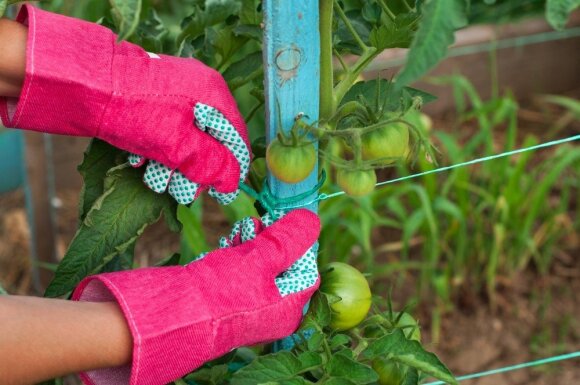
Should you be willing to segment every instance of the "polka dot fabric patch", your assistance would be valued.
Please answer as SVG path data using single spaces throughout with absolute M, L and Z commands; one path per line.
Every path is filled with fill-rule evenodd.
M 240 183 L 244 181 L 248 175 L 250 164 L 250 151 L 248 147 L 241 136 L 231 123 L 217 109 L 201 103 L 197 103 L 194 110 L 194 114 L 198 128 L 208 133 L 226 146 L 235 157 L 240 165 Z M 236 199 L 239 194 L 239 190 L 228 194 L 220 193 L 212 187 L 209 189 L 209 195 L 216 199 L 220 203 L 226 205 L 231 203 Z
M 250 150 L 240 135 L 230 122 L 217 109 L 199 102 L 194 109 L 195 125 L 201 130 L 211 135 L 230 150 L 240 164 L 240 182 L 244 181 L 248 175 L 250 164 Z M 155 192 L 160 193 L 167 191 L 181 204 L 189 204 L 193 202 L 204 188 L 200 185 L 185 178 L 183 174 L 176 170 L 172 170 L 161 163 L 151 160 L 147 166 L 144 177 L 145 184 Z M 229 194 L 220 193 L 211 186 L 208 193 L 221 204 L 227 205 L 233 202 L 239 194 L 239 190 Z M 128 160 L 133 167 L 141 167 L 147 160 L 137 154 L 130 154 Z

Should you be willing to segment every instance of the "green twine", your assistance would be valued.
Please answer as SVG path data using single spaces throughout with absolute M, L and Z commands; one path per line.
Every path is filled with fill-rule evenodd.
M 562 139 L 551 141 L 528 147 L 505 152 L 468 161 L 427 171 L 377 183 L 376 186 L 382 186 L 416 178 L 432 174 L 440 173 L 446 171 L 458 168 L 476 164 L 504 157 L 510 156 L 526 152 L 533 151 L 543 148 L 551 147 L 573 141 L 580 140 L 580 134 Z M 291 206 L 279 207 L 277 208 L 285 210 L 298 208 L 311 205 L 312 204 L 346 194 L 343 190 L 338 192 L 330 194 L 323 193 L 313 200 L 305 204 Z
M 577 358 L 580 358 L 580 351 L 569 353 L 550 357 L 533 361 L 526 362 L 514 365 L 504 367 L 481 372 L 471 374 L 457 377 L 456 378 L 457 381 L 460 381 L 478 378 L 493 375 L 517 370 L 556 362 L 566 360 Z M 442 385 L 447 383 L 441 381 L 437 381 L 433 382 L 427 383 L 421 385 Z
M 285 210 L 289 208 L 307 207 L 310 204 L 302 204 L 287 207 L 286 205 L 296 204 L 312 195 L 317 193 L 324 183 L 326 179 L 326 174 L 325 170 L 322 170 L 320 179 L 314 187 L 307 191 L 294 196 L 283 198 L 278 197 L 272 193 L 267 178 L 264 181 L 263 186 L 260 192 L 258 192 L 248 185 L 244 183 L 240 183 L 240 189 L 258 201 L 262 206 L 273 218 L 277 218 L 274 211 L 281 210 Z

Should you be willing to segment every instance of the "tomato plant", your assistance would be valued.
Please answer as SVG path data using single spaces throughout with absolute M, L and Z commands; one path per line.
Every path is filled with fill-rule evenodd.
M 346 330 L 355 327 L 366 317 L 371 305 L 371 292 L 367 281 L 363 274 L 353 267 L 347 264 L 338 262 L 333 262 L 321 269 L 321 284 L 320 291 L 331 296 L 336 299 L 330 304 L 332 311 L 332 315 L 330 325 L 334 330 Z

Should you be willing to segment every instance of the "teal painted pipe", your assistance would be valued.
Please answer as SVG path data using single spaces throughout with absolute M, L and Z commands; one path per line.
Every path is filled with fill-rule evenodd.
M 13 130 L 9 130 L 0 132 L 0 193 L 11 191 L 22 186 L 24 177 L 23 173 L 24 169 L 23 164 L 23 154 L 24 138 L 22 132 Z

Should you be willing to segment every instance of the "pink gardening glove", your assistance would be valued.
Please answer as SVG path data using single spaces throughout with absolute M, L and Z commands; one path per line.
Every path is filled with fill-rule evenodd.
M 196 60 L 147 53 L 140 47 L 127 42 L 116 44 L 116 36 L 108 29 L 96 24 L 43 11 L 26 4 L 16 19 L 29 27 L 26 72 L 23 88 L 19 99 L 0 98 L 0 116 L 5 126 L 58 134 L 99 138 L 119 148 L 135 154 L 130 160 L 135 167 L 145 163 L 145 158 L 154 160 L 148 167 L 145 177 L 146 183 L 158 193 L 167 190 L 181 203 L 190 203 L 203 190 L 210 188 L 210 194 L 223 203 L 230 203 L 237 195 L 239 182 L 246 179 L 250 161 L 250 149 L 246 126 L 225 81 L 219 73 Z
M 320 229 L 319 219 L 313 212 L 302 209 L 291 212 L 267 228 L 259 220 L 254 221 L 257 234 L 253 240 L 244 241 L 244 234 L 232 236 L 232 245 L 209 253 L 186 266 L 146 268 L 129 271 L 102 274 L 85 278 L 73 293 L 73 300 L 90 301 L 117 301 L 125 315 L 133 337 L 133 357 L 131 366 L 98 370 L 83 373 L 81 377 L 87 385 L 163 385 L 182 377 L 208 361 L 221 356 L 237 347 L 278 340 L 291 334 L 299 327 L 303 314 L 303 308 L 319 285 L 319 278 L 307 289 L 284 296 L 274 282 L 276 278 L 310 250 L 317 240 Z

